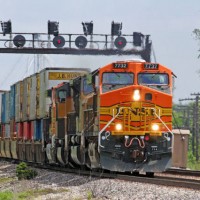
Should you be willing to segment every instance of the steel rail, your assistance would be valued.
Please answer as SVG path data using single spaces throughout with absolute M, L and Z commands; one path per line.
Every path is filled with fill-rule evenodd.
M 181 169 L 177 168 L 170 168 L 168 169 L 164 172 L 162 173 L 169 174 L 181 175 L 188 176 L 193 176 L 200 177 L 200 171 L 198 170 Z
M 28 165 L 33 167 L 47 170 L 60 172 L 65 173 L 73 173 L 78 175 L 96 177 L 102 178 L 106 178 L 120 180 L 132 182 L 146 183 L 150 184 L 161 185 L 171 187 L 184 188 L 196 190 L 200 190 L 200 180 L 195 179 L 191 179 L 183 177 L 182 178 L 180 177 L 160 176 L 156 174 L 154 177 L 148 177 L 145 175 L 141 174 L 137 175 L 133 174 L 128 174 L 111 172 L 106 170 L 96 171 L 83 169 L 79 169 L 67 168 L 62 166 L 50 165 L 45 165 L 33 163 L 27 163 Z M 193 171 L 193 173 L 198 173 L 197 171 Z M 166 174 L 169 173 L 169 169 L 166 173 Z

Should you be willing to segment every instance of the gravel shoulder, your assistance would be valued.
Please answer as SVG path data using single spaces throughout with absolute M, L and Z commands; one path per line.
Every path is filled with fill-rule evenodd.
M 15 194 L 13 199 L 17 199 L 20 194 L 24 199 L 47 200 L 84 200 L 88 199 L 99 200 L 136 200 L 140 200 L 144 199 L 149 200 L 161 199 L 166 200 L 170 199 L 171 200 L 178 199 L 183 200 L 196 199 L 194 200 L 200 199 L 200 191 L 182 188 L 176 188 L 156 185 L 125 181 L 109 179 L 101 179 L 92 177 L 82 176 L 57 172 L 53 172 L 48 170 L 40 169 L 35 169 L 38 173 L 37 177 L 31 180 L 17 180 L 16 175 L 15 177 L 16 164 L 12 164 L 4 161 L 0 161 L 0 192 L 9 191 Z

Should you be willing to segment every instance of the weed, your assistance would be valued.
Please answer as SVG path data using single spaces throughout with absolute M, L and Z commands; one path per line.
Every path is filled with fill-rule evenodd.
M 3 177 L 1 178 L 0 179 L 0 184 L 1 184 L 14 181 L 16 179 L 13 177 Z
M 13 193 L 9 191 L 3 191 L 5 192 L 0 192 L 0 199 L 3 200 L 12 200 L 13 198 Z
M 88 191 L 87 194 L 87 199 L 90 200 L 94 197 L 93 192 L 92 191 Z
M 17 176 L 19 180 L 24 179 L 33 179 L 36 175 L 37 177 L 37 172 L 34 170 L 28 168 L 26 163 L 25 162 L 21 162 L 21 163 L 17 165 L 16 172 L 16 176 Z
M 66 192 L 69 190 L 65 189 L 62 189 L 56 190 L 49 188 L 43 188 L 45 189 L 35 190 L 37 189 L 33 190 L 28 190 L 24 192 L 19 193 L 17 196 L 17 200 L 22 200 L 33 197 L 37 197 L 41 195 L 45 195 L 51 193 L 55 194 L 58 193 L 62 192 Z

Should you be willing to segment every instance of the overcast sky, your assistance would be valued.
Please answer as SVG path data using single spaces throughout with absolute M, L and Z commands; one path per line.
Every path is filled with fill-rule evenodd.
M 0 21 L 12 20 L 12 32 L 47 32 L 47 20 L 59 21 L 59 27 L 60 33 L 82 33 L 81 21 L 93 21 L 94 25 L 94 33 L 101 33 L 110 34 L 111 22 L 114 21 L 123 23 L 123 34 L 132 34 L 133 31 L 140 32 L 144 34 L 150 34 L 156 57 L 156 62 L 160 63 L 172 69 L 177 76 L 176 83 L 176 88 L 173 101 L 177 102 L 181 98 L 191 97 L 189 93 L 200 92 L 200 74 L 197 73 L 200 68 L 200 59 L 197 58 L 200 45 L 193 37 L 192 32 L 195 28 L 200 28 L 200 1 L 198 0 L 103 0 L 62 0 L 58 1 L 42 0 L 41 1 L 35 0 L 0 0 Z M 9 86 L 21 79 L 32 70 L 33 66 L 30 65 L 33 55 L 28 55 L 0 54 L 0 89 L 9 89 Z M 44 67 L 49 65 L 53 65 L 57 67 L 88 67 L 94 69 L 118 59 L 122 61 L 122 57 L 87 56 L 48 55 L 48 61 Z

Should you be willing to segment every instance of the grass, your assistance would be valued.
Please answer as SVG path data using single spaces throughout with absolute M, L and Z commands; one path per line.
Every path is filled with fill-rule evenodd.
M 12 192 L 8 191 L 3 191 L 5 192 L 0 192 L 0 199 L 3 200 L 12 200 L 14 196 Z
M 191 151 L 189 151 L 188 154 L 188 158 L 187 167 L 191 169 L 192 170 L 200 170 L 200 161 L 196 161 L 196 159 L 194 155 L 193 155 Z
M 65 189 L 53 190 L 55 189 L 47 188 L 43 188 L 45 189 L 35 190 L 30 190 L 23 192 L 20 193 L 16 196 L 18 197 L 17 200 L 23 200 L 27 199 L 31 197 L 37 197 L 41 195 L 45 195 L 51 193 L 55 194 L 56 193 L 66 192 L 70 190 Z
M 0 200 L 13 200 L 15 196 L 15 199 L 17 200 L 23 200 L 30 199 L 32 197 L 37 197 L 43 195 L 45 195 L 50 193 L 57 194 L 55 193 L 67 192 L 70 190 L 66 189 L 60 189 L 56 190 L 49 188 L 46 188 L 42 189 L 39 190 L 37 189 L 31 190 L 29 190 L 15 194 L 9 191 L 1 192 L 0 193 Z
M 0 178 L 0 184 L 2 184 L 16 180 L 14 177 L 4 177 Z
M 189 162 L 187 163 L 187 167 L 191 169 L 192 170 L 200 170 L 200 161 L 196 162 L 198 161 L 194 162 Z
M 94 197 L 93 192 L 92 191 L 88 191 L 87 194 L 87 199 L 90 200 Z

